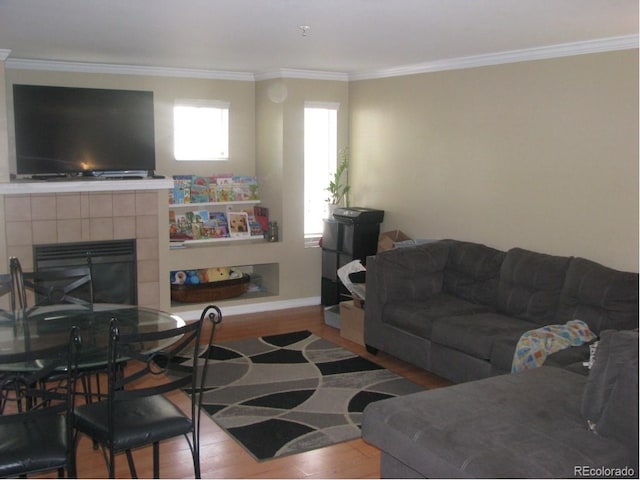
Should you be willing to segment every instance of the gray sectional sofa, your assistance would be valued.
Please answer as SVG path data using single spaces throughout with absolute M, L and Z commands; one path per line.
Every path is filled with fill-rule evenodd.
M 451 240 L 444 240 L 416 246 L 385 251 L 367 259 L 364 341 L 370 351 L 380 350 L 458 383 L 510 372 L 516 345 L 523 333 L 550 324 L 563 324 L 578 318 L 586 323 L 595 335 L 606 329 L 632 329 L 638 327 L 638 274 L 618 271 L 579 257 L 554 256 L 517 248 L 504 252 L 476 243 Z M 545 364 L 586 372 L 581 364 L 589 358 L 588 344 L 549 355 Z
M 372 403 L 363 411 L 362 438 L 381 449 L 381 473 L 384 478 L 509 478 L 638 477 L 638 274 L 617 271 L 582 258 L 552 256 L 516 248 L 505 253 L 476 243 L 447 240 L 385 252 L 367 260 L 367 300 L 365 306 L 365 342 L 371 351 L 379 349 L 461 384 Z M 562 324 L 581 318 L 599 338 L 592 370 L 582 364 L 590 358 L 589 344 L 562 350 L 548 356 L 542 367 L 509 374 L 516 345 L 522 333 L 550 324 Z
M 593 368 L 588 376 L 555 367 L 543 367 L 518 373 L 498 376 L 371 403 L 363 412 L 362 434 L 365 440 L 381 449 L 381 477 L 389 478 L 638 478 L 638 333 L 630 331 L 604 331 L 599 343 Z

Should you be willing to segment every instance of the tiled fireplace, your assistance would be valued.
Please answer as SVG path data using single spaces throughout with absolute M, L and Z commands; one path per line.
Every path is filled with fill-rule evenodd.
M 5 236 L 7 256 L 19 257 L 25 271 L 33 269 L 33 245 L 125 239 L 136 239 L 137 251 L 137 288 L 138 304 L 158 308 L 160 304 L 159 265 L 158 197 L 157 191 L 141 190 L 126 190 L 128 191 L 26 194 L 6 195 L 4 201 Z

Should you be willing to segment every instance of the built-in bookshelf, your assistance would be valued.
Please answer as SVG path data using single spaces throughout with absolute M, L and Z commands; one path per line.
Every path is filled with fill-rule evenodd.
M 266 236 L 268 221 L 268 210 L 260 206 L 261 202 L 257 194 L 257 184 L 248 177 L 241 177 L 241 183 L 233 183 L 234 177 L 218 184 L 211 178 L 182 176 L 174 179 L 175 185 L 169 196 L 169 225 L 170 233 L 169 272 L 171 281 L 176 281 L 175 273 L 214 268 L 224 268 L 247 274 L 251 279 L 248 291 L 237 297 L 221 300 L 225 304 L 236 305 L 279 295 L 279 247 L 276 242 L 269 242 Z M 179 313 L 201 308 L 205 304 L 180 302 L 172 298 L 171 310 Z

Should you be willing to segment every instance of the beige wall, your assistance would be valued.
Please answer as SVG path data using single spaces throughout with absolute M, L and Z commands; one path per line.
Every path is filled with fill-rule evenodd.
M 5 62 L 0 60 L 0 182 L 4 181 L 8 181 L 9 177 L 8 158 L 9 153 L 8 148 L 7 123 L 6 98 Z M 0 195 L 0 229 L 4 227 L 5 222 L 4 215 L 5 206 L 4 205 L 4 197 Z M 8 258 L 4 255 L 0 255 L 0 272 L 8 272 Z M 0 252 L 6 252 L 6 237 L 4 232 L 0 232 Z
M 7 181 L 9 178 L 9 173 L 8 160 L 9 156 L 8 137 L 5 133 L 8 127 L 7 102 L 7 93 L 5 75 L 5 65 L 4 61 L 0 61 L 0 181 Z
M 384 229 L 401 229 L 413 238 L 454 238 L 481 242 L 504 250 L 516 246 L 553 254 L 582 256 L 619 269 L 638 271 L 638 50 L 623 51 L 392 78 L 352 82 L 349 91 L 352 162 L 352 204 L 386 210 Z

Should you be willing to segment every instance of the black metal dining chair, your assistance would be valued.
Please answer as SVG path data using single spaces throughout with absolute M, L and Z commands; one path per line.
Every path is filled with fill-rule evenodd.
M 17 280 L 17 294 L 21 308 L 26 309 L 27 305 L 26 291 L 31 290 L 35 296 L 34 305 L 38 306 L 68 303 L 89 306 L 94 303 L 92 275 L 90 264 L 67 268 L 28 272 L 23 272 L 18 262 L 15 268 Z
M 77 352 L 81 341 L 77 328 L 72 327 L 68 343 L 47 348 L 12 354 L 0 354 L 0 397 L 5 409 L 0 416 L 0 477 L 16 477 L 38 472 L 57 470 L 59 478 L 64 478 L 65 469 L 69 477 L 76 477 L 73 441 L 73 399 Z M 54 373 L 56 377 L 56 382 L 48 381 Z
M 215 329 L 222 319 L 222 315 L 218 307 L 211 305 L 205 308 L 197 321 L 170 330 L 127 333 L 115 318 L 111 323 L 108 362 L 108 392 L 106 400 L 77 406 L 75 410 L 75 430 L 90 437 L 102 447 L 110 479 L 115 476 L 115 456 L 124 450 L 128 461 L 131 477 L 137 478 L 131 449 L 152 444 L 153 454 L 153 477 L 159 479 L 159 445 L 161 441 L 182 435 L 186 438 L 192 454 L 195 478 L 200 478 L 200 420 L 203 386 L 209 358 L 208 354 L 198 356 L 201 342 L 201 333 L 206 320 L 211 323 L 206 343 L 211 351 Z M 185 413 L 164 395 L 179 388 L 189 392 L 191 406 L 189 412 Z M 164 348 L 150 352 L 142 351 L 151 343 L 171 344 Z M 127 359 L 128 363 L 124 375 L 119 366 L 123 359 Z
M 0 308 L 0 313 L 3 319 L 7 319 L 11 321 L 15 321 L 15 314 L 19 306 L 19 300 L 17 297 L 17 293 L 19 286 L 21 270 L 19 260 L 13 256 L 9 258 L 9 273 L 0 274 L 0 297 L 8 297 L 8 301 L 4 299 L 6 308 Z
M 18 300 L 19 307 L 27 316 L 29 311 L 44 306 L 65 303 L 80 305 L 90 308 L 94 302 L 91 256 L 87 255 L 87 264 L 74 267 L 28 272 L 23 271 L 20 261 L 15 257 L 10 257 L 10 268 L 14 283 L 15 294 Z M 99 375 L 105 372 L 92 368 L 87 371 L 79 372 L 78 379 L 81 383 L 87 401 L 91 401 L 95 395 L 101 396 Z M 30 308 L 27 296 L 27 291 L 32 291 L 34 298 L 33 304 Z M 94 374 L 97 393 L 94 393 L 91 378 Z M 41 326 L 46 329 L 46 323 Z
M 0 297 L 2 297 L 5 302 L 4 308 L 0 307 L 0 321 L 5 320 L 13 321 L 14 315 L 16 308 L 16 302 L 13 275 L 10 273 L 0 274 Z M 4 297 L 8 297 L 8 300 L 5 300 Z

